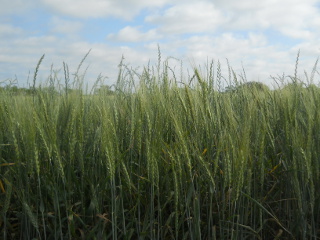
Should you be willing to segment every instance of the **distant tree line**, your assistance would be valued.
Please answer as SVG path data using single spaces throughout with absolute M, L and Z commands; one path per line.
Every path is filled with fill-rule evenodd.
M 35 88 L 31 87 L 30 88 L 20 87 L 13 85 L 9 85 L 5 86 L 0 86 L 0 93 L 6 92 L 15 95 L 32 95 L 38 91 L 45 92 L 53 94 L 61 94 L 59 95 L 74 93 L 81 90 L 78 89 L 67 88 L 67 93 L 65 88 L 59 90 L 52 86 L 48 87 L 39 87 Z M 261 92 L 267 92 L 271 89 L 266 85 L 260 82 L 251 81 L 235 85 L 231 85 L 226 87 L 223 92 L 226 93 L 239 92 L 237 91 L 245 90 Z M 293 87 L 296 88 L 312 90 L 319 90 L 320 88 L 313 84 L 305 86 L 301 83 L 297 84 L 293 83 L 289 83 L 276 90 L 284 91 L 292 89 Z M 95 95 L 114 95 L 115 93 L 111 86 L 107 85 L 102 85 L 96 88 L 91 92 Z
M 33 89 L 24 88 L 20 88 L 16 86 L 12 86 L 8 85 L 4 87 L 1 87 L 0 85 L 0 90 L 1 94 L 3 92 L 7 92 L 17 95 L 31 95 L 33 93 Z
M 13 95 L 32 95 L 36 92 L 38 91 L 45 92 L 53 94 L 62 94 L 67 93 L 69 94 L 72 93 L 80 91 L 77 89 L 68 88 L 66 93 L 66 89 L 61 90 L 57 89 L 54 87 L 41 87 L 41 86 L 36 88 L 30 87 L 31 88 L 20 87 L 13 85 L 8 85 L 6 86 L 0 86 L 0 93 L 5 93 L 3 92 L 9 93 Z M 93 94 L 98 95 L 98 94 L 107 95 L 112 95 L 115 93 L 114 92 L 109 85 L 103 85 L 94 89 Z

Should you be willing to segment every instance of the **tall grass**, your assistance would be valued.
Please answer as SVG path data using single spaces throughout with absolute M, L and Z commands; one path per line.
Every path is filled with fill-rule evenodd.
M 216 67 L 212 62 L 204 75 L 194 68 L 194 74 L 181 85 L 166 61 L 155 68 L 145 67 L 143 73 L 139 74 L 122 64 L 114 94 L 85 95 L 82 90 L 84 77 L 79 75 L 82 60 L 75 77 L 77 90 L 69 92 L 70 80 L 67 66 L 64 62 L 65 88 L 60 88 L 60 93 L 39 88 L 31 95 L 14 95 L 8 91 L 0 92 L 0 174 L 1 238 L 6 239 L 316 239 L 320 238 L 319 192 L 316 187 L 320 185 L 320 117 L 317 108 L 320 103 L 320 90 L 312 84 L 306 88 L 300 85 L 295 72 L 292 83 L 282 89 L 271 90 L 258 83 L 244 84 L 229 66 L 229 80 L 238 86 L 231 91 L 219 91 L 223 80 L 219 62 Z M 50 86 L 58 79 L 54 77 L 50 79 Z M 33 88 L 35 90 L 37 73 L 35 73 Z

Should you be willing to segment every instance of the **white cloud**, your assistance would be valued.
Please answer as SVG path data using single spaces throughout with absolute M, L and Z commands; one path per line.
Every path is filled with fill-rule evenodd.
M 59 49 L 56 49 L 56 45 L 57 46 L 63 45 L 61 40 L 53 36 L 29 37 L 20 36 L 19 38 L 9 41 L 0 40 L 0 51 L 2 54 L 0 61 L 15 66 L 17 70 L 16 74 L 21 73 L 20 68 L 24 69 L 29 66 L 29 67 L 33 68 L 41 56 L 44 54 L 48 55 L 59 54 Z
M 303 1 L 297 0 L 285 0 L 281 1 L 271 0 L 258 1 L 252 0 L 237 1 L 229 0 L 220 0 L 216 2 L 218 7 L 226 13 L 229 17 L 228 21 L 224 27 L 229 30 L 236 30 L 240 29 L 244 30 L 263 29 L 271 28 L 279 31 L 284 35 L 295 38 L 307 39 L 313 36 L 312 30 L 309 28 L 315 28 L 319 27 L 320 17 L 319 19 L 320 14 L 319 9 L 315 6 L 316 0 L 307 0 Z
M 141 32 L 139 29 L 139 27 L 135 27 L 127 26 L 126 27 L 122 29 L 116 34 L 109 34 L 107 37 L 108 39 L 116 41 L 127 42 L 141 42 L 154 40 L 162 38 L 161 37 L 156 31 L 155 29 L 152 29 L 146 32 Z
M 315 7 L 310 4 L 310 1 L 291 1 L 285 0 L 284 3 L 272 5 L 267 8 L 264 8 L 259 11 L 259 14 L 255 15 L 255 18 L 260 19 L 269 20 L 271 27 L 278 30 L 285 35 L 294 38 L 309 39 L 314 36 L 310 28 L 316 27 L 314 24 L 314 19 L 320 20 L 319 15 L 319 11 Z
M 81 30 L 82 26 L 82 23 L 75 21 L 71 21 L 62 19 L 57 17 L 53 17 L 51 20 L 50 24 L 51 28 L 51 31 L 55 33 L 69 34 L 73 34 L 76 33 Z
M 0 37 L 5 38 L 9 38 L 7 37 L 18 35 L 22 33 L 24 31 L 20 28 L 16 27 L 9 24 L 0 24 Z
M 271 29 L 275 30 L 289 37 L 300 39 L 308 39 L 316 37 L 314 32 L 320 27 L 320 10 L 315 6 L 316 0 L 282 0 L 284 1 L 268 0 L 261 1 L 251 0 L 238 1 L 230 0 L 222 0 L 213 2 L 204 0 L 202 1 L 193 1 L 179 2 L 172 6 L 166 9 L 161 13 L 150 13 L 145 19 L 146 22 L 156 24 L 159 30 L 164 33 L 174 34 L 193 33 L 212 33 L 216 31 L 239 31 L 243 30 L 247 31 Z
M 173 34 L 191 33 L 210 32 L 214 31 L 218 27 L 225 22 L 225 18 L 222 13 L 212 3 L 201 1 L 197 2 L 188 2 L 175 5 L 165 10 L 163 14 L 150 15 L 145 18 L 146 22 L 155 24 L 159 25 L 161 32 Z
M 273 4 L 280 3 L 276 0 L 266 0 L 262 1 L 248 0 L 237 1 L 231 0 L 216 0 L 215 2 L 218 7 L 221 8 L 233 11 L 254 11 L 254 10 L 262 8 L 267 7 Z
M 167 0 L 155 0 L 151 1 L 147 0 L 116 0 L 118 1 L 110 0 L 93 0 L 89 1 L 85 0 L 40 0 L 45 4 L 51 9 L 59 13 L 73 16 L 81 18 L 96 17 L 106 17 L 113 16 L 118 17 L 124 19 L 130 19 L 138 13 L 143 9 L 147 8 L 160 7 L 171 1 Z
M 26 1 L 24 0 L 3 0 L 1 1 L 0 14 L 2 16 L 12 14 L 18 14 L 22 12 L 24 12 L 29 9 L 35 5 L 35 1 L 33 0 Z

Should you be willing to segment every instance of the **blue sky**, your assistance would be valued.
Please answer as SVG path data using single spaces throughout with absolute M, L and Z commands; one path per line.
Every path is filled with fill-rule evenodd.
M 184 70 L 192 68 L 192 64 L 204 66 L 208 60 L 221 61 L 223 72 L 227 69 L 226 58 L 236 72 L 240 74 L 242 67 L 245 69 L 248 81 L 260 81 L 272 86 L 274 81 L 269 77 L 285 74 L 291 76 L 294 72 L 296 56 L 300 48 L 299 74 L 303 77 L 304 71 L 311 72 L 314 64 L 320 53 L 320 0 L 258 0 L 218 0 L 214 1 L 200 0 L 90 0 L 2 0 L 0 12 L 0 81 L 17 78 L 20 86 L 28 87 L 27 78 L 32 79 L 34 70 L 40 57 L 45 54 L 39 73 L 39 79 L 44 83 L 50 73 L 51 65 L 56 70 L 61 70 L 64 62 L 68 63 L 71 73 L 75 72 L 79 63 L 85 54 L 92 49 L 84 64 L 84 69 L 89 66 L 86 81 L 91 86 L 100 73 L 107 77 L 105 84 L 113 84 L 116 78 L 121 57 L 125 56 L 125 63 L 135 68 L 140 66 L 140 71 L 150 61 L 156 63 L 158 56 L 158 44 L 163 58 L 174 57 L 182 61 Z M 173 60 L 169 63 L 180 73 L 181 62 Z M 315 80 L 320 77 L 317 73 Z

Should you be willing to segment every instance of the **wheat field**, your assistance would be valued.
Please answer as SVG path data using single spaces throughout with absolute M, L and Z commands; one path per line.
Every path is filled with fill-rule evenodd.
M 310 75 L 306 74 L 308 82 L 304 84 L 299 80 L 296 73 L 290 77 L 291 82 L 273 90 L 261 83 L 249 82 L 239 78 L 228 65 L 229 76 L 222 77 L 220 64 L 211 63 L 204 74 L 198 69 L 193 69 L 191 76 L 182 83 L 176 76 L 166 61 L 153 68 L 146 66 L 140 75 L 121 64 L 118 80 L 111 90 L 86 93 L 83 89 L 83 78 L 78 70 L 72 86 L 66 64 L 62 80 L 58 80 L 57 75 L 50 75 L 48 84 L 43 87 L 36 85 L 37 74 L 42 58 L 36 69 L 31 90 L 28 94 L 16 94 L 4 88 L 0 93 L 0 239 L 221 239 L 320 239 L 320 233 L 320 118 L 320 89 L 313 83 L 316 73 L 316 66 Z M 233 87 L 223 91 L 219 88 L 223 81 L 233 82 Z

